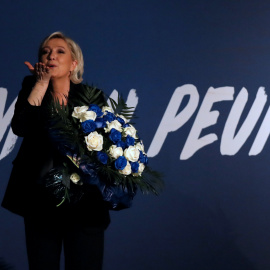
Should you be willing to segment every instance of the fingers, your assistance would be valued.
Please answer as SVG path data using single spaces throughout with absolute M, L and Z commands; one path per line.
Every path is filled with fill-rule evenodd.
M 36 63 L 34 67 L 32 66 L 30 62 L 26 61 L 24 63 L 28 68 L 30 72 L 36 76 L 37 81 L 42 82 L 49 83 L 51 76 L 50 69 L 44 63 L 40 62 Z
M 36 74 L 41 75 L 43 74 L 41 73 L 48 73 L 49 71 L 49 67 L 45 66 L 45 64 L 44 64 L 40 62 L 35 64 L 35 68 L 34 69 Z
M 30 62 L 26 61 L 24 63 L 28 68 L 30 72 L 37 75 L 41 75 L 43 73 L 47 73 L 49 72 L 49 68 L 44 64 L 40 62 L 35 64 L 35 67 L 32 66 Z
M 41 81 L 45 81 L 43 80 L 47 81 L 50 80 L 50 71 L 49 67 L 48 67 L 43 63 L 40 62 L 35 64 L 34 73 L 35 73 L 38 80 Z
M 32 66 L 30 62 L 26 61 L 24 63 L 28 68 L 31 73 L 34 73 L 34 67 Z

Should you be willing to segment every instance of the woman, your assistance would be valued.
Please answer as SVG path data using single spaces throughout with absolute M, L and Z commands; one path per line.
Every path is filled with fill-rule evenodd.
M 102 269 L 102 264 L 104 232 L 110 221 L 108 208 L 96 186 L 89 186 L 80 201 L 73 205 L 65 203 L 59 207 L 55 207 L 55 201 L 49 196 L 47 192 L 39 183 L 48 173 L 52 169 L 63 163 L 65 158 L 49 140 L 46 112 L 46 104 L 53 99 L 58 99 L 63 106 L 74 107 L 73 98 L 82 90 L 83 58 L 80 47 L 72 40 L 59 32 L 55 32 L 45 39 L 39 47 L 39 62 L 33 67 L 29 62 L 25 62 L 28 68 L 34 75 L 25 77 L 15 108 L 15 112 L 11 124 L 14 133 L 19 136 L 24 137 L 19 153 L 13 163 L 13 168 L 2 206 L 11 211 L 24 217 L 25 225 L 27 251 L 30 270 L 59 269 L 60 255 L 63 244 L 65 255 L 65 269 L 69 270 L 92 269 Z

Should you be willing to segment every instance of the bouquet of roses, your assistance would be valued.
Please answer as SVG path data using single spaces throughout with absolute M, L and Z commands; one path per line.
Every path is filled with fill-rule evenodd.
M 53 194 L 58 192 L 60 184 L 65 186 L 65 191 L 61 203 L 67 198 L 73 197 L 78 199 L 82 196 L 80 188 L 78 194 L 73 195 L 70 189 L 70 181 L 79 186 L 85 184 L 95 185 L 99 188 L 104 200 L 110 203 L 112 209 L 118 209 L 130 207 L 132 200 L 136 193 L 137 187 L 144 193 L 152 192 L 157 195 L 162 186 L 159 174 L 153 171 L 147 166 L 148 160 L 142 140 L 139 138 L 137 130 L 128 121 L 133 112 L 126 105 L 122 99 L 118 97 L 118 103 L 111 99 L 111 108 L 107 104 L 96 102 L 101 92 L 99 92 L 95 95 L 89 94 L 89 88 L 86 88 L 83 98 L 84 102 L 77 106 L 72 107 L 71 118 L 68 107 L 63 107 L 59 103 L 55 103 L 52 111 L 54 111 L 53 124 L 50 129 L 50 134 L 52 139 L 57 146 L 59 151 L 69 158 L 75 166 L 65 165 L 64 172 L 56 177 L 57 173 L 54 171 L 46 178 L 51 180 L 47 181 L 48 185 L 53 188 Z M 58 184 L 57 191 L 55 187 L 56 183 Z M 54 120 L 58 117 L 57 121 Z
M 123 115 L 115 115 L 110 107 L 106 106 L 100 107 L 94 104 L 90 104 L 90 106 L 83 106 L 75 107 L 72 116 L 80 121 L 80 127 L 84 135 L 85 143 L 90 155 L 96 155 L 97 160 L 104 165 L 116 170 L 121 174 L 127 176 L 134 178 L 141 176 L 148 161 L 144 148 L 143 142 L 139 138 L 136 130 L 133 125 L 129 124 Z

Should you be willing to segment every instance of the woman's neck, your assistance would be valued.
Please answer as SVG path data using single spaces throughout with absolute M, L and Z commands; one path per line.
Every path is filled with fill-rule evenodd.
M 53 91 L 53 92 L 57 93 L 61 93 L 67 95 L 70 89 L 70 79 L 68 78 L 65 78 L 61 79 L 51 79 L 51 83 L 50 81 Z
M 61 102 L 59 103 L 64 103 L 65 106 L 67 103 L 67 98 L 69 93 L 70 87 L 70 79 L 64 78 L 62 79 L 56 79 L 58 80 L 51 79 L 52 93 L 53 97 L 59 100 Z

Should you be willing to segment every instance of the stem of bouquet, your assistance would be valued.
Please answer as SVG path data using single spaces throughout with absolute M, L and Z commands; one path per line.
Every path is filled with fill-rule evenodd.
M 66 186 L 65 191 L 65 192 L 63 200 L 57 205 L 55 206 L 57 207 L 61 206 L 64 202 L 66 199 L 67 197 L 69 199 L 68 189 Z
M 79 168 L 79 163 L 78 165 L 79 161 L 74 159 L 72 156 L 68 155 L 67 156 L 76 167 Z

